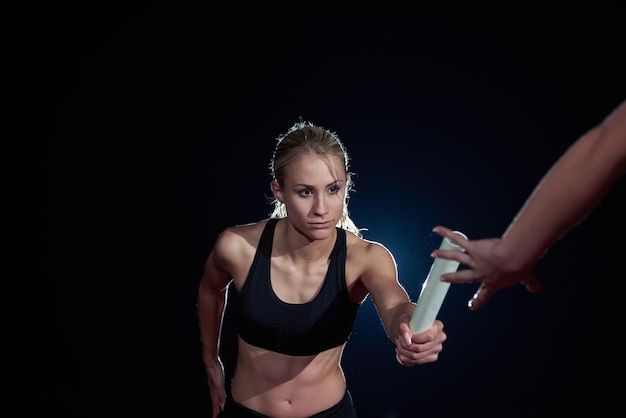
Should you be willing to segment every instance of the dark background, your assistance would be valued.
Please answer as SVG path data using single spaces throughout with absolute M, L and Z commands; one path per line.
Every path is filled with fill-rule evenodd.
M 40 216 L 32 246 L 40 285 L 35 306 L 42 307 L 32 330 L 37 354 L 28 362 L 33 399 L 24 408 L 70 418 L 120 415 L 209 417 L 210 400 L 200 356 L 195 299 L 203 264 L 217 234 L 228 225 L 257 221 L 269 216 L 269 163 L 276 137 L 301 117 L 337 132 L 350 154 L 356 187 L 350 203 L 352 217 L 370 239 L 386 244 L 398 260 L 400 279 L 415 300 L 431 265 L 430 251 L 441 243 L 430 231 L 435 224 L 443 224 L 475 238 L 500 235 L 546 170 L 574 140 L 597 123 L 625 98 L 624 3 L 602 1 L 551 9 L 518 5 L 432 6 L 301 4 L 287 3 L 218 6 L 57 6 L 34 9 L 22 32 L 32 47 L 22 50 L 28 61 L 24 73 L 35 91 L 31 104 L 42 116 L 35 122 L 44 132 L 27 143 L 37 168 L 35 205 Z M 438 362 L 410 369 L 399 366 L 369 298 L 362 307 L 342 363 L 360 417 L 533 417 L 548 413 L 593 411 L 598 415 L 623 406 L 618 380 L 624 373 L 624 331 L 620 285 L 624 277 L 619 238 L 625 227 L 624 179 L 620 180 L 599 207 L 580 225 L 558 242 L 536 266 L 545 288 L 534 296 L 520 286 L 500 291 L 480 312 L 470 312 L 465 306 L 477 285 L 452 285 L 440 313 L 449 337 Z M 233 331 L 227 314 L 222 356 L 230 375 L 234 364 Z

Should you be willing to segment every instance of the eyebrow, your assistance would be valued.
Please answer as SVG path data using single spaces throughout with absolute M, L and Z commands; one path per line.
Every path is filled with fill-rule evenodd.
M 336 180 L 324 186 L 325 187 L 327 187 L 335 185 L 340 185 L 346 182 L 345 181 L 340 179 L 339 179 Z M 298 183 L 300 184 L 295 184 L 294 187 L 303 187 L 314 188 L 314 186 L 302 183 Z

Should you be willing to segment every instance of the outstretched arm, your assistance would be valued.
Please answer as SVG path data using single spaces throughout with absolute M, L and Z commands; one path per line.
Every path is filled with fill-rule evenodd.
M 455 283 L 482 282 L 469 305 L 470 309 L 477 310 L 499 289 L 521 283 L 533 292 L 539 290 L 539 283 L 532 272 L 533 266 L 546 251 L 561 237 L 585 218 L 602 199 L 617 180 L 626 170 L 626 100 L 600 123 L 577 140 L 555 163 L 538 184 L 501 238 L 490 238 L 478 240 L 465 240 L 444 226 L 437 226 L 432 230 L 437 234 L 447 237 L 467 251 L 463 253 L 435 250 L 432 256 L 456 260 L 470 268 L 442 276 L 442 280 Z
M 396 265 L 391 253 L 381 245 L 372 243 L 367 246 L 367 252 L 363 258 L 367 260 L 367 266 L 362 273 L 361 280 L 363 284 L 372 298 L 389 339 L 396 344 L 396 358 L 400 364 L 408 367 L 437 361 L 447 336 L 443 329 L 443 323 L 436 319 L 431 327 L 421 333 L 413 333 L 410 326 L 410 319 L 415 307 L 405 290 L 398 281 Z

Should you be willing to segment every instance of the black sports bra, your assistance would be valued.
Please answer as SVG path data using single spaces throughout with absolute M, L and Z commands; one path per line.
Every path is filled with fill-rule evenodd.
M 237 298 L 237 311 L 238 333 L 243 340 L 252 345 L 276 352 L 289 355 L 313 355 L 345 343 L 351 334 L 360 304 L 352 302 L 349 298 L 345 277 L 346 248 L 346 231 L 337 227 L 337 238 L 331 254 L 329 267 L 322 287 L 319 292 L 311 301 L 300 304 L 287 303 L 279 299 L 272 289 L 270 277 L 270 265 L 274 230 L 278 219 L 270 218 L 262 233 L 254 259 L 245 282 Z

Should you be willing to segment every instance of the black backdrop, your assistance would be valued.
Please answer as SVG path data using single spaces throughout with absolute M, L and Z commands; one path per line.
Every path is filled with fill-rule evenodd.
M 396 255 L 401 280 L 415 299 L 431 264 L 430 251 L 441 243 L 429 230 L 441 223 L 475 238 L 500 235 L 543 173 L 577 137 L 595 124 L 625 98 L 622 27 L 625 9 L 615 1 L 549 9 L 526 6 L 377 6 L 275 5 L 189 6 L 56 6 L 33 12 L 29 69 L 45 131 L 31 151 L 38 162 L 39 209 L 37 273 L 44 283 L 36 329 L 35 339 L 49 347 L 33 356 L 30 386 L 36 402 L 26 404 L 65 417 L 97 417 L 125 413 L 147 416 L 158 413 L 181 417 L 209 417 L 210 400 L 199 353 L 195 294 L 205 258 L 217 234 L 226 226 L 259 220 L 269 215 L 269 162 L 275 138 L 301 116 L 337 132 L 347 146 L 357 189 L 351 200 L 351 214 L 368 238 L 382 242 Z M 478 313 L 464 307 L 476 286 L 452 286 L 440 313 L 449 336 L 438 363 L 407 369 L 398 365 L 369 299 L 361 310 L 342 362 L 360 417 L 536 416 L 552 412 L 623 408 L 615 380 L 624 372 L 624 332 L 618 287 L 623 278 L 619 238 L 624 229 L 623 178 L 586 221 L 561 240 L 536 267 L 546 288 L 534 296 L 519 287 L 502 290 Z M 232 320 L 227 314 L 223 356 L 230 375 L 234 359 Z

